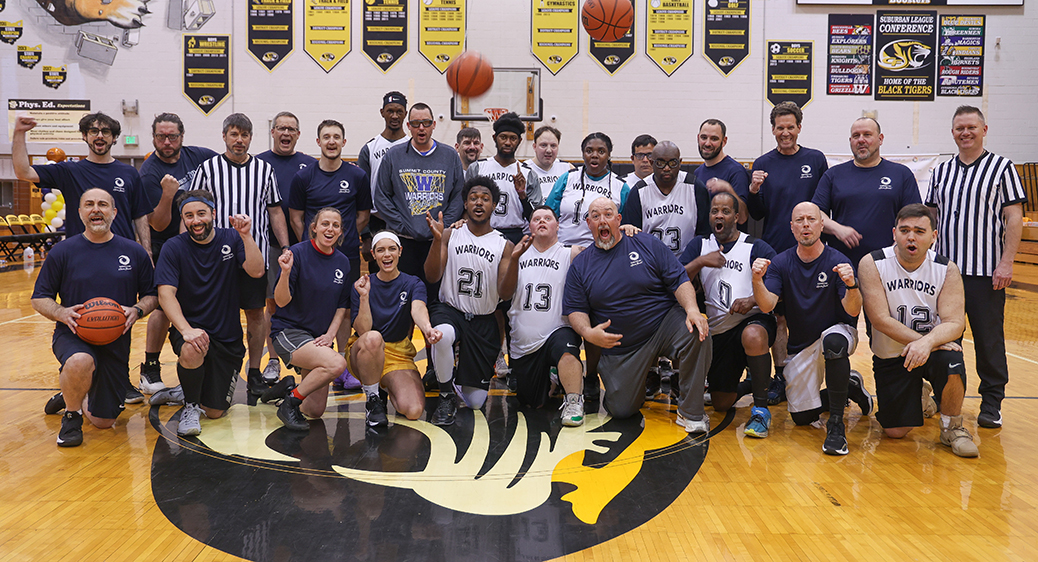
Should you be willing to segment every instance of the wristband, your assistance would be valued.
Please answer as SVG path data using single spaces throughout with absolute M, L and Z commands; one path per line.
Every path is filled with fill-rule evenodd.
M 856 285 L 845 285 L 845 288 L 849 290 L 852 289 L 859 289 L 859 284 L 854 284 Z
M 131 308 L 133 308 L 136 310 L 138 314 L 138 318 L 143 318 L 145 315 L 143 311 L 139 306 L 135 305 Z

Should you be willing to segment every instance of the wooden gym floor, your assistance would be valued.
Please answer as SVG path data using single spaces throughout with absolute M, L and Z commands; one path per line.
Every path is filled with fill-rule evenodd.
M 564 470 L 565 459 L 554 468 L 551 504 L 568 514 L 565 530 L 587 529 L 590 537 L 557 537 L 561 550 L 531 550 L 519 539 L 499 542 L 495 536 L 520 534 L 515 528 L 494 526 L 505 519 L 491 513 L 474 526 L 476 537 L 439 541 L 436 552 L 395 550 L 369 536 L 378 518 L 366 496 L 348 493 L 320 510 L 333 524 L 357 516 L 342 549 L 326 558 L 452 560 L 451 552 L 468 552 L 458 560 L 541 560 L 561 552 L 572 561 L 669 560 L 1038 560 L 1038 459 L 1038 389 L 1038 324 L 1038 266 L 1018 264 L 1007 307 L 1007 341 L 1011 379 L 1003 407 L 1004 429 L 977 429 L 975 421 L 979 406 L 970 332 L 964 346 L 970 376 L 964 415 L 980 449 L 980 459 L 959 459 L 937 441 L 937 420 L 932 419 L 900 441 L 885 439 L 874 417 L 861 417 L 854 406 L 848 411 L 849 456 L 829 458 L 820 452 L 824 430 L 794 427 L 782 405 L 773 408 L 772 436 L 762 441 L 743 437 L 749 407 L 740 407 L 731 420 L 712 412 L 712 434 L 695 444 L 673 427 L 673 413 L 666 400 L 646 405 L 642 427 L 603 426 L 645 435 L 651 426 L 663 440 L 645 448 L 643 475 L 650 467 L 650 450 L 668 452 L 671 465 L 648 481 L 637 477 L 641 454 L 617 490 L 632 482 L 627 492 L 613 493 L 614 504 L 634 506 L 623 511 L 653 510 L 625 529 L 607 506 L 581 512 L 587 498 L 554 499 L 574 486 L 565 471 L 589 474 L 605 465 L 582 464 Z M 34 271 L 13 264 L 0 271 L 0 407 L 0 561 L 121 560 L 240 560 L 229 551 L 254 560 L 316 560 L 314 547 L 344 532 L 328 527 L 298 527 L 276 507 L 259 527 L 264 533 L 242 532 L 243 540 L 223 541 L 219 521 L 250 509 L 251 492 L 221 493 L 231 483 L 217 480 L 197 485 L 208 474 L 184 474 L 214 458 L 242 470 L 229 473 L 236 483 L 255 481 L 262 496 L 268 473 L 304 470 L 293 451 L 307 443 L 276 444 L 279 425 L 270 407 L 238 406 L 228 419 L 205 422 L 201 445 L 179 441 L 169 427 L 178 408 L 129 405 L 113 430 L 98 430 L 85 423 L 85 445 L 63 450 L 54 445 L 61 418 L 42 414 L 43 404 L 57 389 L 57 364 L 49 347 L 52 324 L 32 312 L 29 300 L 39 263 Z M 364 405 L 355 397 L 336 395 L 329 400 L 340 409 L 329 422 L 332 433 L 357 435 Z M 278 489 L 288 496 L 302 497 L 301 481 L 331 474 L 343 482 L 374 478 L 346 456 L 335 468 Z M 250 459 L 234 447 L 270 422 L 259 434 L 269 461 Z M 136 383 L 143 354 L 144 322 L 135 327 L 130 379 Z M 874 393 L 868 348 L 862 344 L 851 361 Z M 167 345 L 162 356 L 164 378 L 175 385 L 175 358 Z M 272 544 L 272 529 L 287 528 L 302 541 Z M 399 540 L 411 540 L 435 527 L 412 526 Z M 414 470 L 433 464 L 433 454 L 419 452 Z M 643 501 L 678 480 L 672 496 Z M 193 493 L 210 498 L 177 507 L 179 498 Z M 330 478 L 317 478 L 318 500 L 334 494 L 324 488 Z M 393 495 L 379 492 L 378 509 L 388 511 Z M 383 445 L 374 459 L 385 467 L 392 456 Z M 443 515 L 434 510 L 414 519 L 436 522 Z M 601 488 L 611 488 L 615 479 L 602 469 Z M 466 508 L 454 505 L 454 525 L 460 525 Z M 658 475 L 684 472 L 692 478 L 665 480 Z M 408 483 L 423 499 L 437 494 Z M 372 437 L 367 435 L 346 442 L 352 448 Z M 614 530 L 599 535 L 589 522 Z M 491 420 L 490 442 L 501 429 Z M 493 503 L 496 496 L 486 495 L 475 502 Z M 223 430 L 231 440 L 217 443 Z M 544 536 L 559 532 L 549 524 Z M 468 416 L 479 428 L 480 415 Z

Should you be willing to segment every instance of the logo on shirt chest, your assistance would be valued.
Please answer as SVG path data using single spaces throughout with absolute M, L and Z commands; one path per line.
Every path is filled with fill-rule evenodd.
M 114 185 L 112 191 L 115 192 L 125 193 L 125 182 L 123 178 L 117 177 L 114 181 Z
M 825 271 L 818 273 L 817 279 L 816 288 L 821 289 L 827 288 L 829 286 L 828 277 Z
M 350 194 L 350 184 L 348 180 L 341 180 L 339 184 L 339 194 Z
M 307 168 L 307 164 L 305 163 L 300 163 L 299 165 L 299 169 L 301 170 Z
M 892 180 L 888 177 L 880 177 L 880 184 L 878 189 L 883 190 L 892 190 Z
M 634 267 L 642 264 L 643 262 L 640 257 L 640 255 L 636 252 L 633 251 L 629 253 L 630 267 Z
M 119 263 L 118 271 L 132 271 L 131 261 L 129 257 L 125 255 L 120 255 L 118 259 Z
M 334 277 L 333 282 L 336 284 L 343 284 L 343 282 L 344 274 L 341 269 L 336 269 L 334 273 Z
M 232 250 L 230 246 L 225 244 L 221 249 L 222 257 L 222 261 L 226 261 L 234 257 Z
M 401 307 L 405 306 L 407 302 L 408 296 L 408 295 L 407 291 L 402 291 L 399 295 L 400 304 L 398 305 Z
M 801 179 L 806 179 L 813 178 L 813 175 L 811 166 L 806 164 L 801 167 Z

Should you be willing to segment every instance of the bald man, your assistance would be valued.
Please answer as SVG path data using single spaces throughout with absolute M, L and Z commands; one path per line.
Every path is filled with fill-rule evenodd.
M 830 411 L 823 451 L 830 455 L 847 455 L 848 450 L 843 417 L 848 394 L 858 404 L 865 416 L 872 410 L 872 397 L 864 392 L 860 375 L 851 372 L 849 359 L 857 343 L 857 318 L 862 306 L 862 299 L 854 271 L 847 257 L 819 240 L 826 220 L 818 207 L 809 201 L 794 206 L 790 225 L 798 246 L 778 254 L 772 260 L 757 258 L 752 265 L 754 298 L 763 313 L 771 312 L 781 298 L 785 303 L 789 335 L 787 349 L 789 358 L 785 370 L 788 407 L 795 425 L 819 425 L 821 412 Z M 824 378 L 826 392 L 819 393 Z

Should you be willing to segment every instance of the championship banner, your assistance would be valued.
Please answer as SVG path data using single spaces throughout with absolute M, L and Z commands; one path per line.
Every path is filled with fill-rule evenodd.
M 196 35 L 184 34 L 183 39 L 183 93 L 203 114 L 208 115 L 222 103 L 230 94 L 230 71 L 231 67 L 230 50 L 231 39 L 229 35 Z
M 626 34 L 616 41 L 610 42 L 598 41 L 590 37 L 589 52 L 594 59 L 608 74 L 613 75 L 633 57 L 635 51 L 636 25 L 636 15 L 638 2 L 632 2 L 632 25 Z
M 693 7 L 692 0 L 649 0 L 646 21 L 646 54 L 666 75 L 670 76 L 693 55 Z
M 363 51 L 368 58 L 385 73 L 408 52 L 408 4 L 407 0 L 364 0 L 362 7 L 363 18 L 362 27 L 362 37 Z
M 292 0 L 248 0 L 248 15 L 247 19 L 248 31 L 248 52 L 269 71 L 273 71 L 293 50 L 293 17 Z
M 738 67 L 749 54 L 750 14 L 750 0 L 706 0 L 704 31 L 704 55 L 723 75 L 727 76 Z
M 42 81 L 45 86 L 55 89 L 58 89 L 67 79 L 67 66 L 48 66 L 46 65 L 42 67 Z
M 17 47 L 17 59 L 20 66 L 30 69 L 40 62 L 42 55 L 42 44 L 41 44 L 34 47 L 21 45 Z
M 782 41 L 774 42 L 769 40 L 767 62 L 767 98 L 772 105 L 787 101 L 794 101 L 801 109 L 809 104 L 813 96 L 812 83 L 813 41 L 792 42 Z
M 8 138 L 12 138 L 15 123 L 18 116 L 31 117 L 37 121 L 37 125 L 26 134 L 26 142 L 54 143 L 81 142 L 83 137 L 79 130 L 79 121 L 90 112 L 90 100 L 9 99 L 8 104 L 9 126 Z
M 871 82 L 874 18 L 872 14 L 829 14 L 827 82 L 827 94 L 832 95 L 872 95 Z
M 352 50 L 350 0 L 307 0 L 304 15 L 304 41 L 306 53 L 328 73 Z
M 934 101 L 936 61 L 937 11 L 907 12 L 878 11 L 877 16 L 876 35 L 875 100 L 920 101 Z
M 554 0 L 549 3 L 542 0 L 532 0 L 531 53 L 550 72 L 555 75 L 579 53 L 580 3 L 576 0 Z
M 441 74 L 445 72 L 448 66 L 465 48 L 466 26 L 466 0 L 421 0 L 419 14 L 419 51 Z
M 23 21 L 12 22 L 0 21 L 0 42 L 1 42 L 13 45 L 22 36 L 23 30 Z
M 796 4 L 805 4 L 809 5 L 820 4 L 861 5 L 900 5 L 911 4 L 923 6 L 928 5 L 939 6 L 1021 6 L 1024 4 L 1024 0 L 796 0 Z
M 940 42 L 937 96 L 969 97 L 982 95 L 983 83 L 983 64 L 985 29 L 985 16 L 940 16 Z

